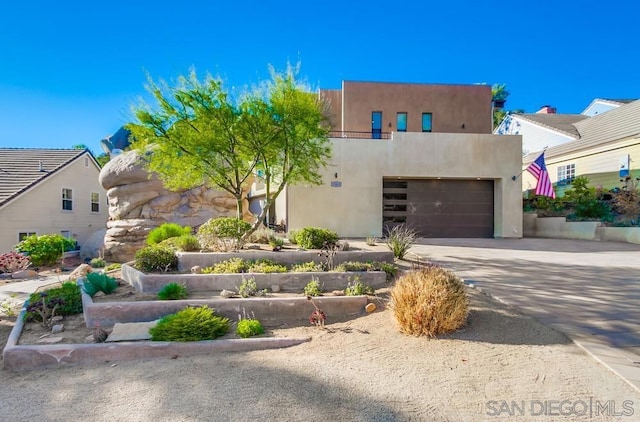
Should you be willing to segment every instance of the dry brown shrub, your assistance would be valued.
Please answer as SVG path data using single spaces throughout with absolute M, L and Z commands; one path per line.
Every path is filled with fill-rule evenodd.
M 391 291 L 391 308 L 402 332 L 409 335 L 434 337 L 438 335 L 453 332 L 465 324 L 468 314 L 468 308 L 469 304 L 463 283 L 453 272 L 439 267 L 431 266 L 409 271 L 398 280 Z

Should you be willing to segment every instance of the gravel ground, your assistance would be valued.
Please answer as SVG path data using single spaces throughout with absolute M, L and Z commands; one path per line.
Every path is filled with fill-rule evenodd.
M 640 393 L 574 345 L 563 335 L 471 289 L 472 309 L 468 325 L 453 335 L 433 340 L 404 336 L 397 331 L 391 312 L 384 309 L 346 323 L 330 324 L 323 330 L 313 327 L 301 327 L 278 331 L 282 335 L 313 335 L 312 342 L 285 349 L 184 358 L 144 360 L 15 373 L 4 370 L 0 371 L 0 421 L 72 421 L 267 421 L 381 421 L 404 420 L 426 421 L 541 420 L 638 420 L 640 413 Z M 589 414 L 595 402 L 611 404 L 604 415 Z M 566 399 L 561 415 L 556 403 Z M 582 417 L 582 403 L 591 406 Z

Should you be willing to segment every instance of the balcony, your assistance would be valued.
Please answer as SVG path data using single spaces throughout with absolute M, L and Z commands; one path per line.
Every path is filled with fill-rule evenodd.
M 328 136 L 331 138 L 341 138 L 364 139 L 392 139 L 392 132 L 374 132 L 370 131 L 366 132 L 356 131 L 330 131 Z

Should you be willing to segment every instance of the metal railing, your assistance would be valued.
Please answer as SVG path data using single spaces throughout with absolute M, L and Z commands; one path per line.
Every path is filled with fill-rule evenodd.
M 342 138 L 365 139 L 391 139 L 392 132 L 376 132 L 368 131 L 370 132 L 354 131 L 329 131 L 329 138 Z

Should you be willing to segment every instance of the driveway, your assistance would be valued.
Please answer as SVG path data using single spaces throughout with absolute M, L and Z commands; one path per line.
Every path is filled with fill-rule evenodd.
M 499 300 L 565 333 L 576 343 L 640 390 L 640 269 L 640 245 L 621 243 L 571 240 L 526 238 L 528 239 L 419 239 L 410 251 L 417 259 L 433 261 L 453 270 L 467 283 L 484 291 Z

